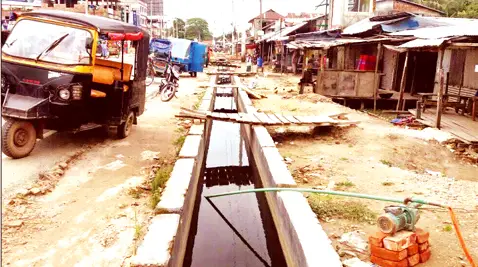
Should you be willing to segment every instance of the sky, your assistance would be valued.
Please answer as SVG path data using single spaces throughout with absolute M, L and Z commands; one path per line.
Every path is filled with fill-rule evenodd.
M 236 29 L 240 30 L 247 26 L 248 21 L 254 17 L 260 14 L 260 4 L 259 0 L 164 0 L 164 15 L 171 18 L 177 17 L 185 20 L 189 18 L 198 17 L 206 19 L 209 24 L 210 30 L 216 37 L 220 35 L 224 32 L 230 32 L 232 28 L 232 21 L 234 20 L 236 25 Z M 283 16 L 290 12 L 294 13 L 304 12 L 313 13 L 317 12 L 314 8 L 323 1 L 321 0 L 262 0 L 262 7 L 263 13 L 271 8 Z

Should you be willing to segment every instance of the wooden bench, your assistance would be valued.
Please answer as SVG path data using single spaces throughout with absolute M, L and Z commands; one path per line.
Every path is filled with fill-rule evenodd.
M 469 97 L 452 94 L 444 94 L 442 101 L 443 102 L 442 109 L 443 113 L 447 107 L 453 107 L 458 114 L 459 109 L 463 109 L 466 107 L 466 103 Z M 432 106 L 437 107 L 438 101 L 432 98 L 438 95 L 434 93 L 418 93 L 419 99 L 417 102 L 417 118 L 420 118 L 421 113 L 424 113 L 427 107 Z

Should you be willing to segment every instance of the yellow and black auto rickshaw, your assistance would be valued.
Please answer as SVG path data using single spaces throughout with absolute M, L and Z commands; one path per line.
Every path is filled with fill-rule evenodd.
M 2 116 L 5 121 L 2 131 L 2 152 L 12 158 L 21 158 L 30 154 L 34 147 L 37 139 L 41 139 L 45 129 L 60 131 L 76 131 L 96 127 L 117 127 L 117 134 L 121 139 L 129 135 L 133 124 L 137 124 L 137 118 L 144 112 L 146 86 L 145 81 L 149 48 L 149 36 L 147 32 L 133 25 L 102 17 L 59 11 L 40 11 L 22 14 L 2 48 L 2 67 L 1 72 Z M 116 61 L 101 59 L 96 57 L 97 44 L 99 39 L 117 41 L 123 45 L 129 40 L 135 48 L 134 65 L 126 63 L 124 54 Z

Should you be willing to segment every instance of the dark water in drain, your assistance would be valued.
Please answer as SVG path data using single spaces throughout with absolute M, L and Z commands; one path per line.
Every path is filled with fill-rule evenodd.
M 198 267 L 281 266 L 286 266 L 274 225 L 263 193 L 238 195 L 215 198 L 208 200 L 202 196 L 210 194 L 261 187 L 255 168 L 249 161 L 248 152 L 244 141 L 241 137 L 239 124 L 216 121 L 213 122 L 203 177 L 199 183 L 198 196 L 192 222 L 184 266 Z M 225 99 L 223 103 L 228 103 Z

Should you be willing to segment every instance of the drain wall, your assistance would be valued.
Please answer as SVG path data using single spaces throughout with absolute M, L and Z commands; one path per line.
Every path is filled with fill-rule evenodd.
M 322 228 L 316 216 L 311 209 L 306 198 L 300 192 L 267 192 L 266 197 L 279 237 L 279 238 L 288 267 L 323 266 L 342 266 L 340 258 L 333 247 L 330 240 Z M 266 128 L 262 126 L 254 126 L 243 124 L 242 126 L 246 141 L 249 143 L 252 155 L 259 172 L 260 178 L 264 187 L 296 187 L 296 184 Z M 256 111 L 251 101 L 245 91 L 239 90 L 238 99 L 238 104 L 239 112 L 251 113 Z M 236 77 L 236 84 L 240 84 L 240 80 Z

